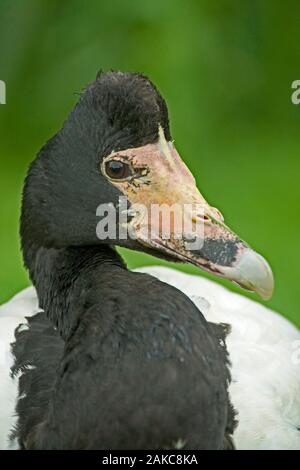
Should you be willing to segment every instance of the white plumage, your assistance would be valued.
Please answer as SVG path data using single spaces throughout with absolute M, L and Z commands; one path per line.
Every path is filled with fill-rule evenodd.
M 39 311 L 37 298 L 35 289 L 32 286 L 19 293 L 8 302 L 0 307 L 0 450 L 14 448 L 14 444 L 9 441 L 9 435 L 16 421 L 15 412 L 15 407 L 18 395 L 18 378 L 12 379 L 10 373 L 10 369 L 13 364 L 13 359 L 10 344 L 15 340 L 14 333 L 15 329 L 21 324 L 26 328 L 26 316 L 31 316 L 35 314 Z
M 235 445 L 239 449 L 300 449 L 300 333 L 298 329 L 281 316 L 260 304 L 245 297 L 231 292 L 225 288 L 207 279 L 164 267 L 145 267 L 137 270 L 152 275 L 184 292 L 199 308 L 208 321 L 227 323 L 232 327 L 226 341 L 230 356 L 231 364 L 232 382 L 230 386 L 230 393 L 233 404 L 238 413 L 238 424 L 234 436 Z M 38 310 L 37 298 L 34 288 L 27 288 L 0 308 L 0 343 L 1 347 L 0 370 L 0 449 L 9 448 L 8 435 L 15 421 L 14 410 L 17 397 L 17 381 L 12 380 L 9 373 L 12 362 L 10 344 L 14 339 L 14 329 L 21 323 L 26 323 L 25 316 L 34 315 Z

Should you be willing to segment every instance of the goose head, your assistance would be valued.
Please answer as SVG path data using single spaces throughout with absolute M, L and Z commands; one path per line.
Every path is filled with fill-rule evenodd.
M 71 246 L 86 246 L 102 244 L 116 245 L 142 251 L 174 261 L 190 263 L 216 275 L 230 280 L 249 290 L 257 292 L 262 298 L 270 298 L 273 288 L 272 271 L 264 258 L 254 251 L 226 225 L 220 211 L 206 201 L 197 187 L 193 176 L 179 155 L 171 137 L 166 103 L 152 82 L 141 74 L 117 72 L 100 73 L 94 82 L 88 85 L 59 132 L 45 145 L 31 165 L 25 182 L 21 220 L 21 236 L 25 263 L 33 276 L 34 267 L 40 247 L 58 249 Z

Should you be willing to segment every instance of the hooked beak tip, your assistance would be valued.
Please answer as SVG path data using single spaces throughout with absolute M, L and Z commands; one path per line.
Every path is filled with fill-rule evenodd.
M 267 300 L 271 298 L 274 288 L 274 279 L 272 271 L 267 261 L 260 255 L 248 247 L 241 255 L 237 264 L 233 267 L 223 267 L 222 272 L 225 276 L 246 289 L 257 293 L 262 299 Z

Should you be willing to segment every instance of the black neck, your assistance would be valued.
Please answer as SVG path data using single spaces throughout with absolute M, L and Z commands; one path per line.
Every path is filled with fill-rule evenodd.
M 40 248 L 37 252 L 35 259 L 34 267 L 31 271 L 31 277 L 36 288 L 39 300 L 39 306 L 43 309 L 50 320 L 58 329 L 62 337 L 68 339 L 76 327 L 80 317 L 87 307 L 84 302 L 85 297 L 84 293 L 88 290 L 91 290 L 96 283 L 98 288 L 104 279 L 112 275 L 115 270 L 126 269 L 125 265 L 116 251 L 108 245 L 101 246 L 73 247 L 58 249 L 50 249 Z

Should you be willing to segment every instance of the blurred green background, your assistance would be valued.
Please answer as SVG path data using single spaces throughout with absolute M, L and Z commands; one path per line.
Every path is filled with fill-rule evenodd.
M 274 270 L 276 289 L 272 300 L 266 303 L 300 325 L 299 253 L 300 231 L 299 207 L 300 199 L 299 171 L 300 167 L 300 107 L 291 103 L 291 82 L 300 78 L 300 4 L 296 0 L 283 2 L 246 0 L 240 2 L 228 0 L 211 1 L 183 0 L 120 1 L 0 0 L 0 79 L 7 83 L 7 104 L 0 107 L 0 304 L 29 283 L 23 267 L 19 249 L 18 224 L 22 183 L 28 165 L 39 149 L 60 127 L 67 114 L 77 100 L 76 92 L 95 77 L 99 69 L 120 69 L 144 72 L 155 82 L 167 100 L 170 111 L 172 131 L 178 149 L 195 175 L 200 189 L 210 203 L 221 209 L 227 222 L 236 232 L 269 260 Z M 148 256 L 125 251 L 125 257 L 130 267 L 160 262 Z M 188 266 L 179 268 L 201 274 L 198 269 Z M 226 281 L 228 288 L 240 291 Z

